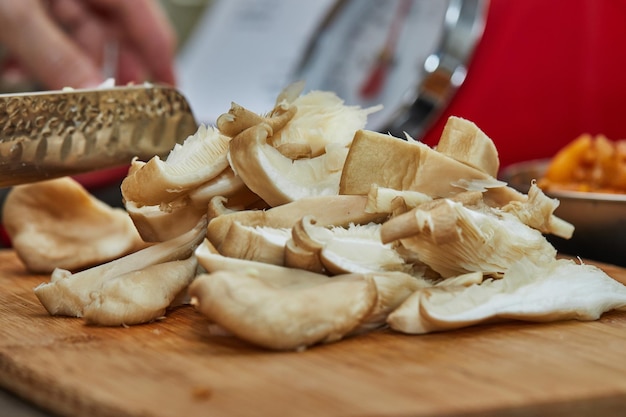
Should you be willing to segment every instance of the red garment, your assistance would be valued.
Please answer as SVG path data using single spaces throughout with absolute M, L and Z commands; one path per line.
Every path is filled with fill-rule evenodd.
M 512 163 L 531 159 L 548 157 L 582 133 L 603 134 L 612 139 L 626 139 L 626 1 L 616 0 L 491 0 L 484 35 L 474 54 L 465 83 L 461 87 L 443 116 L 422 140 L 433 146 L 438 140 L 448 115 L 455 115 L 473 121 L 494 141 L 499 151 L 502 167 Z

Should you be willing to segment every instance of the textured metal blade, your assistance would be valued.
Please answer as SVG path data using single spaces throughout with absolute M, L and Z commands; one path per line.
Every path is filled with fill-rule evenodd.
M 182 142 L 197 129 L 196 121 L 185 97 L 173 88 L 155 85 L 139 85 L 88 90 L 75 90 L 21 94 L 0 94 L 0 187 L 99 170 L 129 163 L 135 155 L 142 160 L 147 160 L 155 155 L 164 156 L 178 143 Z

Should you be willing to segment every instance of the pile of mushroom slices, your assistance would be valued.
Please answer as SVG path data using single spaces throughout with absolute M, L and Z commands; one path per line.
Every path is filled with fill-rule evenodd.
M 345 105 L 334 93 L 318 91 L 302 94 L 302 84 L 294 84 L 281 93 L 272 111 L 262 116 L 235 104 L 210 127 L 202 126 L 164 159 L 134 160 L 121 188 L 127 212 L 144 246 L 73 274 L 58 266 L 49 281 L 34 290 L 49 313 L 84 317 L 90 324 L 127 325 L 151 321 L 165 315 L 168 307 L 189 301 L 217 334 L 230 334 L 267 349 L 298 350 L 384 327 L 411 334 L 448 330 L 499 319 L 546 321 L 569 319 L 594 320 L 607 311 L 626 307 L 626 287 L 593 266 L 559 258 L 544 234 L 570 238 L 575 228 L 554 215 L 558 203 L 532 184 L 528 195 L 519 193 L 495 178 L 500 165 L 494 143 L 472 122 L 451 116 L 435 149 L 409 138 L 402 139 L 364 129 L 368 114 L 377 110 Z

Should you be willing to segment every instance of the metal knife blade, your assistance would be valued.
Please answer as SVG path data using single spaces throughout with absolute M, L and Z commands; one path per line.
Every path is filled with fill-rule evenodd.
M 146 161 L 156 155 L 163 157 L 177 144 L 183 141 L 197 130 L 197 124 L 186 98 L 174 88 L 158 85 L 146 85 L 76 90 L 67 90 L 11 94 L 0 94 L 0 187 L 71 175 L 129 164 L 134 156 Z

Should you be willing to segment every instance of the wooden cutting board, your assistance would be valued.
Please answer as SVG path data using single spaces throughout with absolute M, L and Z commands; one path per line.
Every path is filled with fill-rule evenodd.
M 283 416 L 537 416 L 620 415 L 626 408 L 626 312 L 613 312 L 594 322 L 565 322 L 545 324 L 503 323 L 439 334 L 412 336 L 381 331 L 304 351 L 281 353 L 264 351 L 230 337 L 208 336 L 206 320 L 188 306 L 176 309 L 160 322 L 128 328 L 102 328 L 86 326 L 80 319 L 49 317 L 31 290 L 49 277 L 29 275 L 12 251 L 0 251 L 0 385 L 54 413 L 69 416 Z M 626 269 L 603 266 L 612 277 L 626 283 Z

